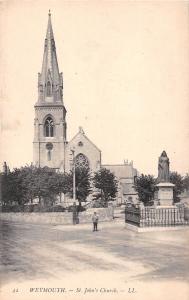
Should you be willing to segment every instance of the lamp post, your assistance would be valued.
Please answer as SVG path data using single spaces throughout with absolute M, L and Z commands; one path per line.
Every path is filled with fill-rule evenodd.
M 75 166 L 75 148 L 71 149 L 71 150 L 73 157 L 73 201 L 75 204 L 76 200 L 76 181 Z
M 0 170 L 0 213 L 2 210 L 2 174 Z

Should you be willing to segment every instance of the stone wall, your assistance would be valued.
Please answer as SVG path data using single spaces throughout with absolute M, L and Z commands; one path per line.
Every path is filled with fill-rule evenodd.
M 68 225 L 73 223 L 73 214 L 69 212 L 41 213 L 15 213 L 12 212 L 8 213 L 0 213 L 0 220 L 25 223 L 39 224 L 64 225 Z M 91 219 L 94 212 L 95 210 L 98 214 L 100 222 L 113 220 L 113 207 L 109 207 L 107 208 L 92 208 L 87 210 L 87 211 L 79 213 L 79 223 L 83 224 L 86 223 L 92 223 Z
M 109 221 L 113 220 L 114 210 L 113 212 L 113 207 L 110 207 L 106 208 L 91 208 L 79 214 L 79 222 L 82 223 L 89 223 L 93 221 L 91 221 L 94 211 L 96 211 L 99 217 L 99 222 L 105 221 Z

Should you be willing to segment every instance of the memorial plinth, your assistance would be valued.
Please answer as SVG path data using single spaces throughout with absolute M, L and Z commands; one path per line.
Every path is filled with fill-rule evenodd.
M 173 189 L 175 185 L 169 182 L 161 182 L 156 185 L 157 189 L 157 198 L 160 206 L 164 206 L 165 207 L 169 206 L 169 207 L 174 205 L 173 200 Z

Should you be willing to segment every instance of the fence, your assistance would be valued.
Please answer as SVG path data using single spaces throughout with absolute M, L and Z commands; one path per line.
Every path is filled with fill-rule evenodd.
M 142 208 L 137 208 L 131 207 L 133 208 L 126 208 L 125 211 L 125 222 L 139 227 L 150 227 L 159 226 L 159 227 L 183 225 L 188 225 L 189 223 L 188 212 L 189 212 L 187 208 L 180 207 L 180 208 L 174 207 L 176 208 L 160 208 L 148 207 L 141 209 Z

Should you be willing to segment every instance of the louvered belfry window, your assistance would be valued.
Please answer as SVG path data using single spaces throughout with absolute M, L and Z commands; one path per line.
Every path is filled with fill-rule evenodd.
M 54 125 L 53 121 L 51 117 L 48 117 L 45 122 L 45 136 L 48 137 L 53 137 L 54 135 Z

